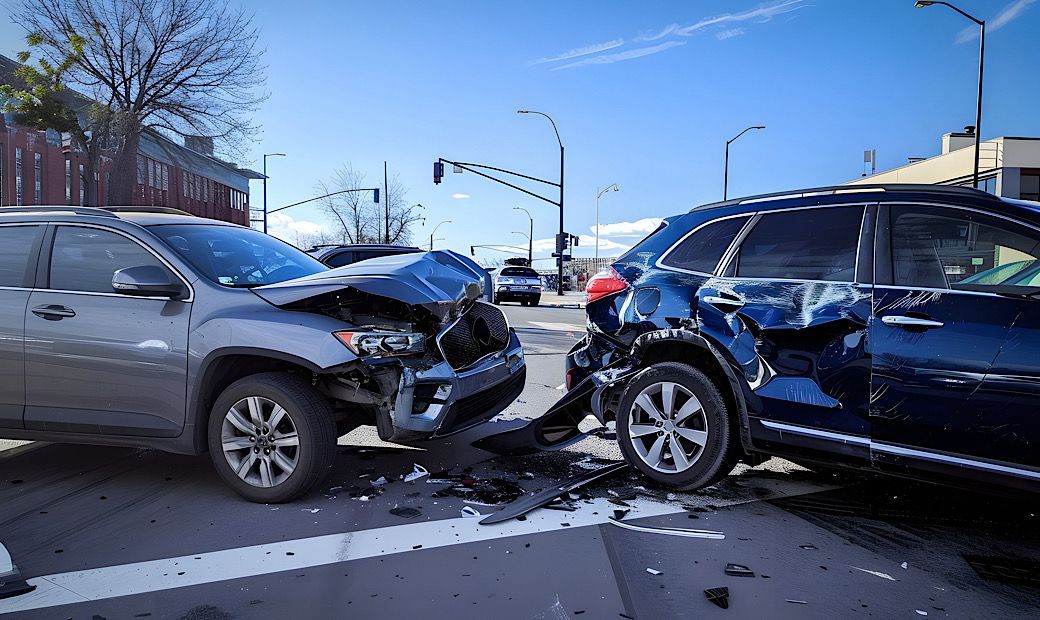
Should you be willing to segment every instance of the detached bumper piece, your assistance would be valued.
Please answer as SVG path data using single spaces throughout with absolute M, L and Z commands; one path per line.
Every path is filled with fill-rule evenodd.
M 34 591 L 35 587 L 28 584 L 21 576 L 10 555 L 4 546 L 0 543 L 0 599 L 12 597 L 28 593 Z

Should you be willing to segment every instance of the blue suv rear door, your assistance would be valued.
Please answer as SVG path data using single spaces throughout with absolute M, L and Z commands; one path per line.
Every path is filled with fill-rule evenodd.
M 863 204 L 796 207 L 759 212 L 750 222 L 723 263 L 721 275 L 707 280 L 696 295 L 699 331 L 728 355 L 744 374 L 752 436 L 758 442 L 780 445 L 800 444 L 866 458 L 869 439 L 868 401 L 870 380 L 870 364 L 865 345 L 866 328 L 870 315 L 871 289 L 869 267 L 869 257 L 860 255 L 862 230 L 872 234 L 873 208 Z
M 873 370 L 870 412 L 873 458 L 880 467 L 915 467 L 941 472 L 951 468 L 1010 474 L 1040 481 L 1040 452 L 1036 449 L 1040 428 L 1037 404 L 1040 399 L 1040 302 L 1025 295 L 1040 288 L 1029 282 L 1014 284 L 1015 274 L 1028 269 L 1040 256 L 1040 230 L 992 213 L 951 206 L 895 204 L 882 206 L 879 215 L 874 312 L 869 333 Z

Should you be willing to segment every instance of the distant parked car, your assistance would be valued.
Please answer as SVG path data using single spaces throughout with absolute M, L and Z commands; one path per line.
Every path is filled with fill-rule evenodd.
M 306 252 L 329 267 L 340 267 L 376 257 L 415 253 L 425 251 L 417 247 L 380 244 L 339 244 L 314 246 Z
M 625 459 L 645 475 L 672 488 L 698 488 L 724 477 L 739 459 L 754 463 L 775 455 L 802 462 L 856 467 L 895 474 L 1040 491 L 1040 275 L 1040 203 L 1004 199 L 969 188 L 917 185 L 879 185 L 814 189 L 713 203 L 673 217 L 587 284 L 589 333 L 567 357 L 567 403 L 581 403 L 569 416 L 575 424 L 590 411 L 603 422 L 614 420 Z
M 525 306 L 538 306 L 542 290 L 542 283 L 539 275 L 533 268 L 518 266 L 504 266 L 493 273 L 493 302 L 497 304 L 507 301 L 516 301 Z

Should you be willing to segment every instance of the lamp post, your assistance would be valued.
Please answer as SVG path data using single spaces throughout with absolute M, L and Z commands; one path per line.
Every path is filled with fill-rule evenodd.
M 600 225 L 599 208 L 599 202 L 602 195 L 611 190 L 615 192 L 619 191 L 619 186 L 615 183 L 598 192 L 596 198 L 596 245 L 595 252 L 596 266 L 598 270 Z
M 978 187 L 979 179 L 981 124 L 983 89 L 984 54 L 985 44 L 985 21 L 978 19 L 950 3 L 944 1 L 918 0 L 915 4 L 915 8 L 922 8 L 934 5 L 943 5 L 953 10 L 980 26 L 980 39 L 978 73 L 978 81 L 975 132 L 975 146 L 973 180 L 973 187 Z
M 560 138 L 558 130 L 552 118 L 547 114 L 542 112 L 530 110 L 516 110 L 520 114 L 535 114 L 540 115 L 548 119 L 552 126 L 557 137 L 560 151 L 560 167 L 559 194 L 559 234 L 562 239 L 564 232 L 564 147 Z M 557 292 L 559 296 L 564 296 L 563 285 L 563 277 L 564 267 L 562 248 L 558 260 L 558 281 Z
M 530 224 L 528 237 L 529 241 L 528 256 L 529 266 L 533 265 L 533 218 L 530 213 L 525 208 L 519 207 L 514 207 L 513 210 L 520 210 L 526 213 L 529 218 L 529 224 Z
M 765 129 L 765 126 L 752 126 L 746 128 L 734 137 L 726 142 L 725 153 L 724 176 L 724 193 L 723 200 L 726 200 L 728 196 L 728 172 L 729 150 L 730 144 L 738 139 L 745 133 L 753 129 Z
M 513 234 L 519 234 L 527 238 L 529 242 L 528 252 L 529 256 L 528 261 L 528 266 L 531 266 L 532 263 L 531 256 L 533 242 L 530 234 L 519 231 L 513 231 L 512 235 Z
M 263 217 L 262 222 L 263 228 L 262 232 L 267 233 L 267 167 L 266 163 L 268 157 L 281 156 L 287 156 L 283 153 L 264 153 L 263 157 Z
M 452 223 L 450 220 L 446 220 L 439 223 L 435 226 L 430 236 L 430 240 L 429 251 L 433 251 L 434 237 L 438 228 L 443 224 Z

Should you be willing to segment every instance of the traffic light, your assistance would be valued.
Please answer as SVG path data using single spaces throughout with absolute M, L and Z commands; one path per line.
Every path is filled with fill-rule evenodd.
M 564 250 L 567 246 L 568 236 L 566 233 L 558 233 L 555 238 L 556 240 L 556 254 L 562 254 Z
M 439 162 L 434 162 L 433 175 L 434 184 L 440 184 L 444 175 L 444 163 L 437 161 Z
M 378 188 L 374 188 L 373 191 L 373 202 L 377 204 L 381 201 L 379 199 L 380 195 L 380 189 Z

